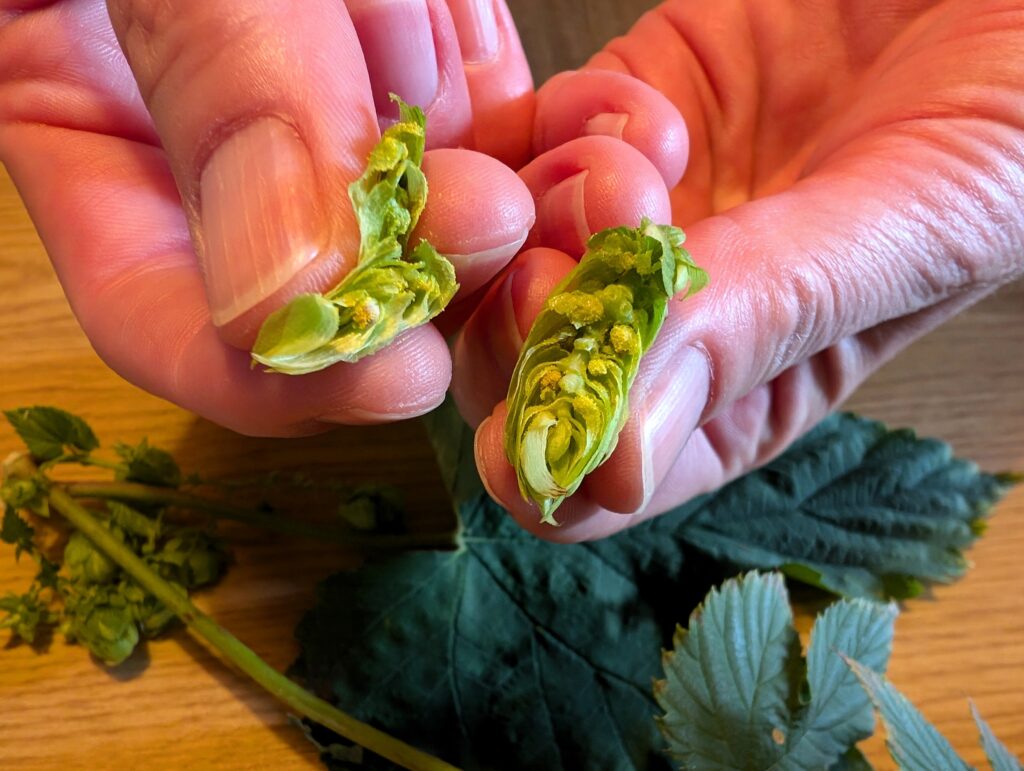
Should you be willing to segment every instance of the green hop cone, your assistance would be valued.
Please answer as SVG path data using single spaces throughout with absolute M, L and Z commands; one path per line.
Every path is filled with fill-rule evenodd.
M 509 388 L 505 443 L 507 457 L 516 470 L 522 497 L 538 503 L 544 523 L 558 525 L 553 515 L 560 503 L 578 488 L 585 476 L 605 461 L 612 452 L 628 413 L 628 393 L 643 354 L 650 348 L 667 315 L 669 299 L 681 292 L 692 294 L 707 283 L 707 275 L 681 246 L 686 236 L 676 227 L 655 225 L 645 220 L 639 228 L 613 228 L 593 235 L 578 266 L 555 289 L 533 325 L 521 351 Z
M 94 545 L 86 536 L 76 530 L 71 535 L 65 548 L 64 555 L 64 560 L 70 579 L 75 582 L 95 584 L 109 582 L 119 570 L 115 563 L 99 550 Z
M 79 600 L 71 610 L 71 617 L 66 629 L 67 636 L 88 648 L 90 652 L 108 666 L 117 666 L 131 655 L 139 641 L 139 632 L 131 607 L 123 597 L 110 592 L 106 598 L 101 594 Z
M 442 311 L 458 289 L 453 265 L 424 240 L 412 247 L 408 242 L 427 201 L 427 182 L 421 168 L 424 150 L 426 120 L 422 110 L 400 103 L 401 121 L 387 129 L 369 156 L 365 173 L 349 187 L 349 194 L 360 228 L 360 253 L 356 266 L 335 288 L 323 295 L 305 293 L 269 316 L 262 326 L 252 352 L 253 361 L 284 374 L 303 374 L 320 370 L 338 362 L 354 362 L 386 346 L 401 332 L 426 323 Z
M 227 564 L 227 555 L 217 540 L 204 531 L 190 528 L 183 529 L 165 542 L 159 551 L 147 559 L 163 578 L 189 589 L 194 589 L 214 583 L 222 576 Z

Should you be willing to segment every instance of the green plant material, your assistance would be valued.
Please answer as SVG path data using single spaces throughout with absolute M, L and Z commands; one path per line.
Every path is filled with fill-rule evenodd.
M 829 768 L 829 771 L 872 771 L 873 767 L 860 750 L 854 746 L 841 756 L 839 760 Z
M 849 668 L 857 677 L 880 715 L 887 732 L 887 747 L 893 759 L 903 771 L 971 771 L 971 767 L 960 758 L 946 739 L 931 726 L 919 711 L 880 674 L 851 658 L 845 658 Z
M 726 582 L 719 590 L 713 590 L 690 618 L 689 629 L 677 628 L 673 651 L 664 656 L 665 680 L 655 683 L 655 695 L 665 714 L 659 721 L 673 755 L 687 768 L 729 771 L 757 771 L 770 768 L 807 771 L 832 767 L 853 744 L 873 734 L 874 722 L 869 700 L 836 651 L 851 652 L 885 669 L 891 649 L 895 608 L 857 600 L 840 600 L 819 617 L 813 628 L 807 662 L 803 660 L 781 574 L 750 574 Z
M 117 575 L 118 570 L 115 564 L 93 545 L 91 541 L 79 532 L 72 532 L 64 552 L 64 562 L 70 581 L 96 584 L 109 582 Z
M 17 560 L 23 552 L 34 550 L 33 538 L 34 534 L 33 528 L 19 516 L 17 509 L 5 500 L 4 514 L 0 526 L 0 541 L 15 546 L 15 556 Z M 5 481 L 4 487 L 8 486 Z
M 36 406 L 5 411 L 4 415 L 23 441 L 34 458 L 39 461 L 50 461 L 66 455 L 70 456 L 86 454 L 98 447 L 99 443 L 94 433 L 84 420 L 58 408 L 46 406 Z
M 903 598 L 920 594 L 926 582 L 948 582 L 962 575 L 968 566 L 962 552 L 977 539 L 979 524 L 1009 487 L 1004 477 L 980 472 L 975 464 L 954 457 L 948 445 L 932 439 L 919 439 L 909 430 L 888 430 L 880 423 L 851 415 L 833 415 L 795 443 L 782 457 L 711 495 L 689 503 L 684 539 L 714 557 L 745 568 L 780 569 L 797 579 L 841 595 L 880 598 Z
M 0 620 L 0 629 L 6 628 L 11 630 L 16 636 L 30 644 L 34 643 L 40 628 L 54 625 L 58 619 L 58 614 L 49 608 L 47 603 L 40 599 L 40 586 L 36 583 L 23 596 L 10 593 L 0 598 L 0 610 L 5 614 Z
M 944 542 L 946 528 L 927 526 L 928 519 L 909 503 L 916 491 L 933 500 L 927 485 L 930 478 L 923 461 L 904 487 L 871 483 L 869 475 L 858 475 L 860 463 L 879 463 L 872 448 L 884 449 L 887 434 L 878 424 L 851 416 L 832 416 L 788 452 L 749 478 L 598 543 L 562 545 L 537 540 L 524 532 L 483 492 L 473 458 L 473 435 L 449 402 L 426 418 L 443 477 L 461 520 L 460 549 L 453 553 L 406 553 L 337 575 L 320 584 L 316 604 L 296 630 L 302 652 L 295 671 L 317 690 L 365 720 L 421 745 L 466 768 L 661 768 L 663 740 L 650 729 L 656 708 L 648 683 L 656 673 L 656 650 L 667 644 L 679 615 L 697 604 L 710 586 L 736 572 L 690 546 L 690 527 L 703 537 L 709 520 L 737 518 L 731 531 L 730 555 L 767 547 L 785 565 L 836 553 L 840 558 L 826 563 L 835 584 L 861 595 L 883 554 L 895 546 L 881 535 L 856 549 L 843 548 L 871 528 L 869 512 L 889 509 L 894 544 Z M 871 726 L 849 679 L 836 670 L 829 646 L 854 651 L 882 667 L 881 647 L 862 651 L 860 644 L 886 639 L 882 632 L 891 610 L 843 604 L 828 611 L 815 628 L 816 641 L 808 656 L 808 679 L 816 696 L 788 729 L 786 744 L 802 757 L 828 752 L 833 759 Z M 796 539 L 789 553 L 780 527 L 774 534 L 754 527 L 746 542 L 739 527 L 739 515 L 730 510 L 740 499 L 733 486 L 752 484 L 771 518 L 798 517 L 814 511 L 813 502 L 842 490 L 831 511 L 831 527 L 820 529 L 816 552 Z M 977 480 L 978 474 L 951 475 L 942 493 L 955 497 L 971 512 L 983 511 L 1004 488 Z M 911 466 L 915 454 L 929 458 L 932 442 L 902 442 L 892 462 Z M 828 743 L 817 730 L 830 715 L 840 715 L 848 731 Z M 899 522 L 909 510 L 914 527 Z M 860 626 L 861 612 L 876 623 Z
M 181 484 L 182 478 L 181 470 L 170 454 L 162 449 L 150 446 L 145 438 L 136 446 L 118 442 L 114 446 L 114 450 L 121 458 L 125 468 L 116 473 L 118 479 L 151 485 L 175 488 Z
M 225 554 L 218 540 L 200 529 L 169 523 L 161 516 L 163 507 L 185 505 L 190 508 L 222 510 L 222 504 L 201 505 L 203 500 L 171 488 L 126 481 L 75 484 L 89 498 L 103 501 L 104 511 L 89 511 L 67 491 L 69 486 L 49 479 L 27 455 L 10 457 L 4 464 L 4 487 L 23 491 L 27 482 L 35 486 L 31 501 L 45 494 L 44 501 L 73 528 L 67 576 L 58 575 L 58 566 L 43 558 L 33 543 L 33 531 L 20 518 L 5 494 L 4 540 L 31 553 L 40 563 L 40 572 L 27 594 L 0 598 L 0 624 L 31 643 L 42 625 L 59 623 L 68 639 L 83 644 L 102 662 L 114 667 L 130 656 L 142 637 L 158 636 L 172 623 L 182 621 L 193 635 L 211 646 L 290 709 L 407 768 L 429 771 L 453 771 L 451 766 L 354 719 L 290 681 L 193 605 L 186 591 L 218 579 L 225 565 Z M 143 443 L 129 452 L 118 451 L 125 463 L 113 463 L 86 452 L 65 453 L 49 460 L 53 463 L 72 462 L 111 468 L 121 479 L 132 474 L 132 460 L 144 457 L 146 468 L 170 469 L 166 458 Z M 63 606 L 60 613 L 38 599 L 43 590 L 51 590 Z M 121 497 L 147 505 L 144 513 L 121 502 Z M 168 475 L 162 472 L 156 482 L 168 483 Z M 79 431 L 78 418 L 66 424 Z M 53 440 L 61 444 L 65 438 L 56 434 Z
M 640 228 L 615 228 L 593 235 L 578 266 L 553 291 L 525 341 L 509 386 L 505 441 L 506 454 L 516 471 L 522 496 L 540 506 L 542 521 L 555 526 L 554 511 L 612 452 L 628 414 L 628 393 L 643 354 L 650 348 L 667 315 L 668 300 L 685 289 L 688 295 L 705 285 L 707 277 L 681 246 L 685 237 L 681 229 L 644 222 Z
M 317 371 L 338 362 L 354 362 L 386 346 L 401 332 L 428 322 L 444 309 L 458 289 L 453 265 L 424 240 L 413 246 L 408 242 L 426 203 L 428 191 L 421 165 L 424 149 L 426 120 L 422 110 L 400 103 L 400 121 L 386 130 L 369 157 L 365 173 L 348 188 L 360 229 L 360 251 L 356 267 L 333 289 L 323 295 L 303 294 L 269 316 L 262 325 L 252 352 L 253 361 L 267 366 L 272 371 L 296 375 Z
M 993 771 L 1022 771 L 1022 764 L 995 735 L 981 715 L 974 702 L 970 699 L 969 703 L 972 716 L 978 729 L 982 746 L 991 765 Z
M 133 653 L 140 638 L 138 626 L 128 601 L 115 585 L 91 584 L 70 591 L 64 598 L 64 615 L 61 627 L 68 642 L 79 642 L 107 666 L 115 666 L 123 662 Z
M 870 665 L 844 655 L 845 662 L 864 688 L 882 719 L 887 735 L 886 747 L 901 771 L 934 771 L 939 768 L 945 771 L 971 771 L 972 767 L 959 757 L 952 746 L 898 690 Z M 982 746 L 994 771 L 1021 771 L 1022 764 L 995 736 L 974 705 L 970 702 L 971 712 L 979 731 Z
M 215 582 L 224 574 L 228 561 L 228 555 L 219 539 L 214 538 L 210 533 L 194 528 L 182 528 L 165 541 L 161 549 L 147 558 L 147 562 L 165 579 L 181 585 L 190 590 L 209 585 Z

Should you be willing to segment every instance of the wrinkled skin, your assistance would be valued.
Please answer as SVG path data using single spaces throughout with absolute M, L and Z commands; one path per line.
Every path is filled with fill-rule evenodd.
M 477 462 L 488 489 L 526 528 L 553 540 L 574 541 L 601 537 L 663 512 L 770 459 L 849 395 L 865 377 L 917 337 L 1024 272 L 1024 13 L 1019 2 L 873 0 L 790 2 L 782 0 L 670 0 L 640 20 L 628 36 L 612 41 L 581 73 L 561 75 L 540 90 L 534 143 L 540 155 L 520 173 L 537 198 L 537 222 L 521 254 L 467 322 L 455 354 L 455 392 L 465 416 L 477 423 Z M 541 526 L 537 510 L 521 499 L 503 449 L 504 390 L 519 344 L 548 291 L 572 266 L 586 232 L 635 221 L 643 214 L 686 227 L 690 252 L 711 275 L 710 287 L 683 303 L 675 301 L 660 338 L 645 360 L 632 393 L 631 418 L 613 455 L 560 510 L 561 528 Z M 651 90 L 620 73 L 631 73 L 652 86 Z M 672 105 L 686 122 L 671 119 Z
M 434 149 L 423 162 L 432 195 L 417 231 L 452 259 L 466 294 L 487 281 L 515 255 L 533 221 L 533 203 L 525 186 L 502 161 L 518 165 L 527 154 L 534 96 L 523 53 L 503 2 L 495 4 L 494 34 L 481 43 L 468 0 L 305 0 L 301 3 L 265 0 L 0 0 L 0 156 L 26 203 L 81 325 L 102 358 L 127 380 L 245 434 L 295 435 L 323 430 L 333 424 L 396 420 L 425 412 L 441 402 L 450 379 L 451 359 L 441 334 L 430 325 L 408 332 L 379 356 L 298 379 L 250 370 L 247 350 L 264 316 L 300 292 L 330 289 L 351 267 L 358 252 L 358 231 L 346 191 L 395 108 L 387 99 L 390 90 L 424 107 L 429 117 L 428 148 L 475 147 L 481 151 Z

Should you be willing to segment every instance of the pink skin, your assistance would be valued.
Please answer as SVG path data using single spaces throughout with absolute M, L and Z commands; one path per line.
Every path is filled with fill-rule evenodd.
M 434 72 L 433 82 L 385 82 L 386 87 L 430 97 L 431 144 L 458 144 L 473 136 L 474 109 L 463 69 L 457 26 L 474 22 L 471 14 L 454 21 L 444 2 L 425 2 L 427 44 L 404 55 L 387 26 L 358 30 L 342 2 L 310 0 L 295 14 L 294 4 L 273 0 L 129 0 L 0 1 L 0 157 L 20 190 L 78 318 L 100 355 L 129 381 L 246 434 L 293 435 L 323 430 L 334 424 L 396 420 L 425 412 L 442 400 L 452 370 L 447 347 L 432 326 L 408 332 L 395 346 L 355 365 L 341 365 L 303 379 L 269 375 L 249 369 L 246 349 L 266 314 L 301 292 L 328 288 L 352 267 L 359 235 L 345 189 L 358 176 L 387 116 L 378 115 L 373 98 L 375 79 L 395 76 L 378 65 L 385 50 L 400 72 Z M 424 166 L 433 191 L 419 231 L 452 253 L 457 272 L 470 286 L 483 284 L 513 257 L 534 220 L 532 198 L 514 173 L 496 160 L 465 149 L 430 152 Z M 360 2 L 406 12 L 424 0 Z M 523 90 L 523 69 L 511 67 L 505 90 Z M 432 49 L 432 62 L 411 60 Z
M 687 246 L 711 275 L 711 286 L 686 302 L 675 302 L 657 343 L 643 362 L 633 391 L 631 418 L 611 459 L 559 511 L 561 528 L 541 527 L 536 509 L 522 500 L 503 449 L 504 395 L 501 385 L 457 390 L 463 411 L 476 420 L 488 414 L 476 433 L 477 462 L 487 487 L 524 527 L 552 541 L 577 541 L 603 537 L 672 508 L 767 461 L 847 397 L 866 376 L 916 338 L 1000 286 L 1024 274 L 1024 151 L 1024 98 L 1018 66 L 1024 23 L 1012 2 L 875 0 L 854 4 L 815 0 L 797 13 L 789 2 L 698 3 L 670 0 L 641 19 L 629 35 L 612 41 L 587 67 L 634 74 L 657 90 L 649 109 L 663 111 L 666 98 L 681 113 L 689 130 L 690 160 L 681 184 L 670 190 L 673 221 L 687 228 Z M 655 201 L 667 191 L 636 188 L 651 184 L 645 168 L 619 194 L 566 196 L 564 208 L 539 206 L 531 243 L 577 253 L 578 221 L 601 222 L 608 207 L 626 211 L 639 194 Z M 508 346 L 488 343 L 503 325 L 470 321 L 456 349 L 454 384 L 485 367 L 510 372 Z M 566 123 L 586 128 L 587 105 L 540 97 L 537 127 L 561 127 L 558 140 L 568 141 Z M 535 179 L 561 179 L 574 164 L 568 143 L 535 159 L 523 174 L 536 195 Z M 531 279 L 548 288 L 570 268 L 566 256 L 533 264 Z M 622 139 L 662 165 L 655 138 L 622 133 Z M 536 302 L 513 308 L 516 328 L 525 328 L 537 311 Z M 490 297 L 474 312 L 482 318 L 495 313 L 499 297 Z M 594 111 L 605 110 L 607 97 L 596 89 Z

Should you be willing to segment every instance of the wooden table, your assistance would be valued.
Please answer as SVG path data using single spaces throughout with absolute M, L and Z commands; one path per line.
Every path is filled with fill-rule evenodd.
M 45 653 L 24 645 L 0 646 L 0 768 L 43 769 L 317 768 L 316 755 L 275 702 L 180 632 L 153 644 L 113 674 L 95 665 L 81 648 L 55 641 Z M 370 428 L 343 428 L 327 436 L 292 441 L 243 438 L 221 429 L 124 383 L 97 359 L 68 309 L 41 246 L 8 178 L 0 175 L 0 409 L 49 402 L 85 416 L 105 441 L 149 439 L 173 452 L 187 468 L 213 475 L 242 474 L 277 468 L 312 468 L 344 478 L 402 482 L 423 516 L 439 516 L 446 506 L 429 451 L 417 424 Z M 964 581 L 934 590 L 934 598 L 908 602 L 899 620 L 890 676 L 972 763 L 983 763 L 965 701 L 969 694 L 996 731 L 1018 755 L 1024 752 L 1024 585 L 1020 574 L 1024 543 L 1024 490 L 1017 490 L 1000 506 L 985 537 L 969 556 L 976 564 Z M 849 406 L 865 414 L 950 440 L 960 454 L 976 459 L 986 469 L 1024 468 L 1024 284 L 1007 289 L 914 346 L 861 389 Z M 249 534 L 233 544 L 237 563 L 221 586 L 200 596 L 199 604 L 279 668 L 287 667 L 296 652 L 291 629 L 312 600 L 314 584 L 347 561 L 338 550 Z M 633 17 L 615 0 L 589 3 L 574 44 L 552 57 L 551 30 L 531 21 L 527 0 L 512 4 L 526 22 L 527 46 L 547 71 L 576 61 L 599 40 Z M 32 572 L 6 549 L 0 551 L 0 594 L 24 587 Z M 868 746 L 878 768 L 891 768 L 877 736 Z M 0 428 L 0 457 L 19 446 L 10 431 Z

